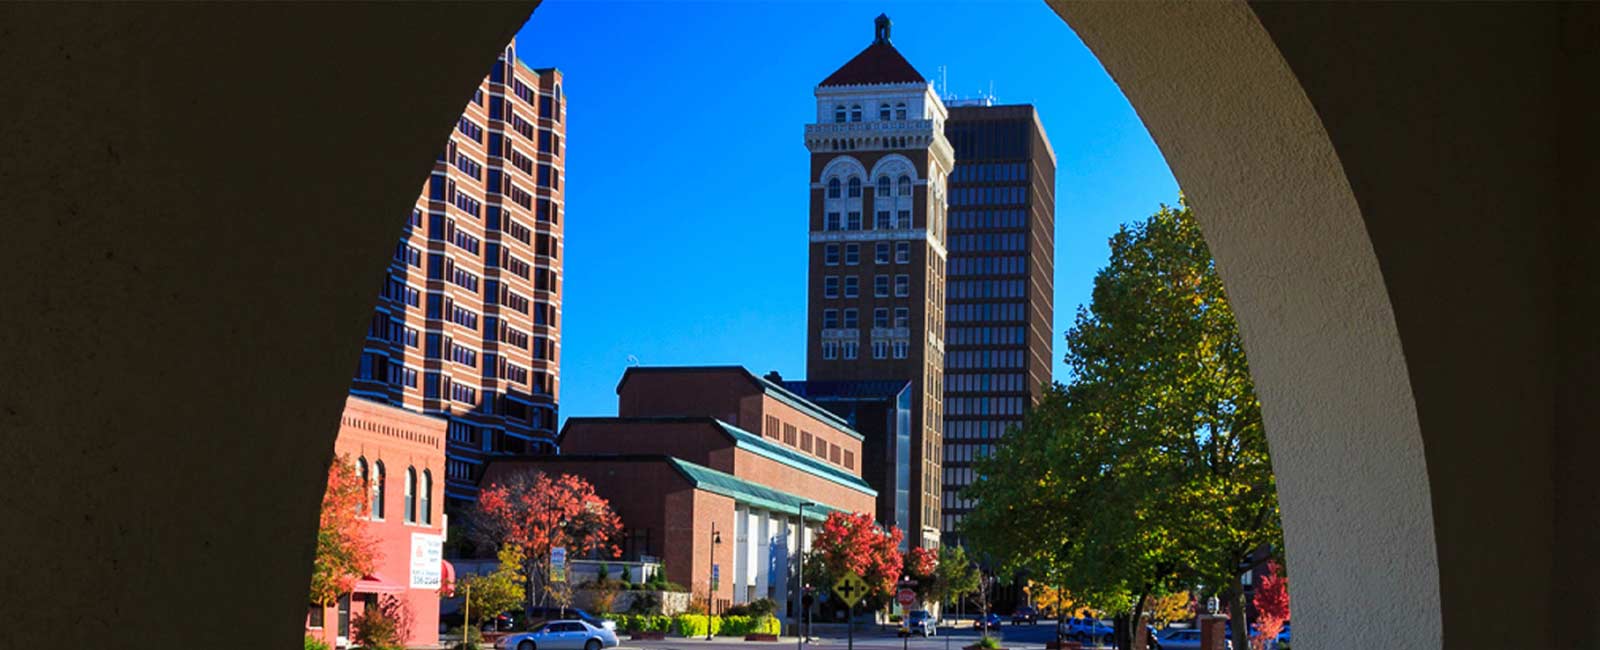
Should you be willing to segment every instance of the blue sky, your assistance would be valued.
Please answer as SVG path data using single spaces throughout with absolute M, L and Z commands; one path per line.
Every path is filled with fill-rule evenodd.
M 937 80 L 944 65 L 948 92 L 969 96 L 992 89 L 1002 103 L 1034 103 L 1058 156 L 1055 300 L 1056 379 L 1066 380 L 1060 341 L 1107 255 L 1107 240 L 1119 224 L 1148 215 L 1162 203 L 1176 203 L 1178 188 L 1164 160 L 1124 96 L 1073 32 L 1041 2 L 621 2 L 590 0 L 546 0 L 518 34 L 518 56 L 531 66 L 562 69 L 568 106 L 567 208 L 561 411 L 566 416 L 615 414 L 615 384 L 632 356 L 645 365 L 740 364 L 760 373 L 776 369 L 789 379 L 805 377 L 806 235 L 808 153 L 802 143 L 803 125 L 814 118 L 814 85 L 872 41 L 874 16 L 886 12 L 893 20 L 893 43 L 924 76 Z

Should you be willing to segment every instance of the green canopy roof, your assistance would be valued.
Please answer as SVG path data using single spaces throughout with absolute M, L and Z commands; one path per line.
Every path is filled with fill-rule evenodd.
M 729 497 L 739 502 L 786 514 L 799 514 L 800 504 L 805 503 L 805 499 L 792 494 L 747 481 L 726 473 L 668 456 L 665 460 L 684 476 L 695 488 Z M 805 508 L 805 515 L 808 520 L 823 521 L 830 513 L 841 510 L 825 504 L 814 503 Z

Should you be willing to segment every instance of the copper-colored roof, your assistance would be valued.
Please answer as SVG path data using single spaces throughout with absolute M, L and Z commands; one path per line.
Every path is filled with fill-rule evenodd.
M 925 83 L 926 79 L 885 39 L 872 44 L 821 82 L 820 86 L 841 86 L 909 83 Z

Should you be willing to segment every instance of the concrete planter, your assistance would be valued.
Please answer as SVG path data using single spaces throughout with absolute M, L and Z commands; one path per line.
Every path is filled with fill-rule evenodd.
M 664 640 L 665 636 L 665 632 L 653 631 L 628 631 L 631 640 Z
M 774 634 L 750 634 L 745 636 L 745 641 L 750 642 L 778 642 L 778 635 Z

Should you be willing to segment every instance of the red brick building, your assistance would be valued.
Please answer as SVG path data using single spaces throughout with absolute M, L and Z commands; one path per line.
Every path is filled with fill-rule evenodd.
M 448 419 L 447 465 L 442 480 L 452 505 L 473 500 L 484 458 L 499 453 L 522 454 L 551 449 L 558 417 L 565 157 L 565 102 L 560 71 L 530 68 L 517 59 L 515 42 L 508 44 L 468 102 L 445 144 L 407 219 L 379 298 L 351 393 Z
M 438 643 L 439 588 L 450 572 L 441 555 L 445 524 L 442 500 L 446 426 L 444 420 L 353 396 L 348 398 L 335 446 L 335 458 L 355 465 L 356 472 L 368 486 L 370 511 L 365 530 L 376 539 L 379 553 L 375 569 L 357 582 L 352 594 L 344 595 L 336 608 L 313 607 L 307 618 L 307 633 L 333 644 L 345 645 L 351 632 L 350 619 L 377 604 L 380 597 L 387 595 L 405 599 L 414 616 L 408 643 L 429 645 Z
M 807 381 L 911 380 L 910 544 L 935 548 L 939 542 L 945 314 L 946 222 L 946 179 L 954 164 L 953 151 L 944 134 L 947 111 L 930 83 L 891 44 L 888 17 L 876 19 L 874 42 L 816 86 L 816 123 L 805 125 L 805 143 L 811 154 L 810 194 Z
M 482 480 L 485 487 L 515 472 L 539 471 L 580 476 L 591 482 L 619 514 L 625 528 L 620 545 L 627 561 L 651 556 L 665 561 L 669 580 L 706 592 L 713 562 L 720 566 L 718 599 L 738 603 L 766 597 L 789 602 L 802 503 L 809 525 L 805 531 L 808 541 L 816 523 L 833 511 L 874 513 L 877 494 L 861 477 L 862 438 L 841 419 L 773 383 L 740 367 L 684 367 L 680 368 L 630 368 L 618 384 L 619 417 L 569 419 L 558 440 L 562 455 L 492 459 Z M 713 525 L 723 543 L 713 544 Z

